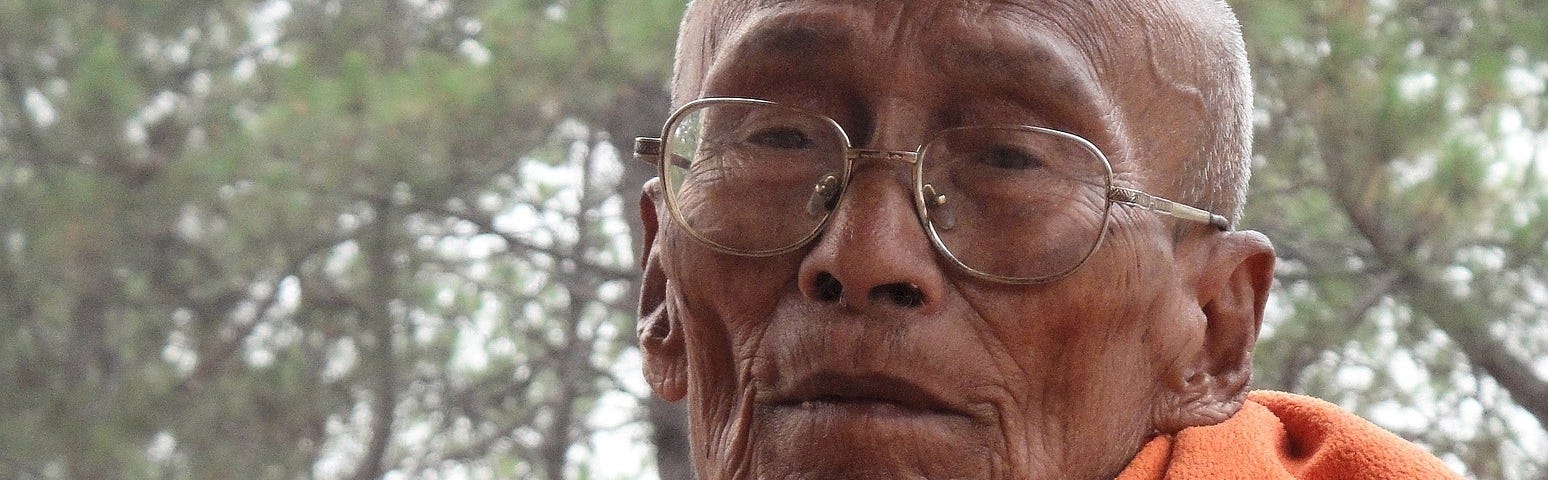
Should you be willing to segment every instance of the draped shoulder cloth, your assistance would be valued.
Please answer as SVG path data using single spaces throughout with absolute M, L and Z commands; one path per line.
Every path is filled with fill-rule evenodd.
M 1184 480 L 1207 479 L 1280 480 L 1296 479 L 1321 480 L 1461 479 L 1438 459 L 1416 446 L 1332 404 L 1313 398 L 1279 392 L 1255 391 L 1250 394 L 1242 409 L 1230 419 L 1217 425 L 1184 429 L 1176 434 L 1154 438 L 1145 445 L 1117 480 Z

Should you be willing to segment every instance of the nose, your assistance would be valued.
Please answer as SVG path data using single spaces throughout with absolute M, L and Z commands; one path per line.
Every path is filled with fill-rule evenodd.
M 855 310 L 900 309 L 925 312 L 938 307 L 944 296 L 944 275 L 938 264 L 933 247 L 914 213 L 910 171 L 890 162 L 859 164 L 824 231 L 802 262 L 799 273 L 801 291 L 809 300 L 838 305 Z

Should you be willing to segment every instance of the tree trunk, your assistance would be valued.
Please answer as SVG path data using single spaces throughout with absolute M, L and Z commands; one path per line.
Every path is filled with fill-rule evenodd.
M 365 454 L 353 478 L 359 480 L 379 478 L 383 474 L 385 454 L 393 434 L 397 394 L 397 374 L 395 360 L 393 331 L 394 323 L 388 304 L 397 297 L 396 270 L 392 260 L 394 219 L 388 199 L 378 200 L 374 210 L 375 217 L 363 245 L 370 273 L 365 300 L 359 311 L 362 322 L 368 325 L 374 345 L 371 345 L 369 367 L 375 370 L 377 383 L 373 391 L 371 431 Z

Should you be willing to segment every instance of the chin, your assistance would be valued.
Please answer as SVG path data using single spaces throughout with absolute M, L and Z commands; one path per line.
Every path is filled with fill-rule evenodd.
M 754 426 L 748 440 L 749 469 L 743 477 L 757 479 L 890 479 L 923 478 L 976 479 L 1009 478 L 986 438 L 993 438 L 991 427 L 966 416 L 950 412 L 921 409 L 889 401 L 831 398 L 784 404 L 763 405 L 755 409 Z

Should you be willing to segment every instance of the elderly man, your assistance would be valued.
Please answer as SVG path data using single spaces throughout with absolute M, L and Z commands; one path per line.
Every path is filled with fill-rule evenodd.
M 831 1 L 697 1 L 690 5 L 678 42 L 673 113 L 659 138 L 639 139 L 635 155 L 660 167 L 640 203 L 647 239 L 639 332 L 647 378 L 658 396 L 688 402 L 696 472 L 702 479 L 951 478 L 1060 479 L 1139 478 L 1447 478 L 1451 475 L 1434 457 L 1324 403 L 1283 394 L 1249 393 L 1250 362 L 1275 259 L 1264 235 L 1231 228 L 1244 200 L 1250 147 L 1250 85 L 1239 27 L 1226 6 L 1210 0 L 1073 2 L 1058 0 Z

